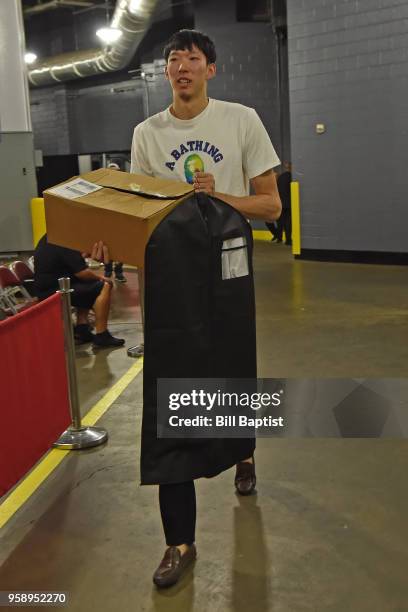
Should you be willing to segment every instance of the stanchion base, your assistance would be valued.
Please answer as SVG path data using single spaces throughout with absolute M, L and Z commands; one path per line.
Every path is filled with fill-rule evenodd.
M 144 354 L 144 345 L 142 342 L 141 344 L 131 347 L 127 350 L 127 354 L 129 357 L 136 358 L 142 357 Z
M 68 428 L 53 445 L 53 447 L 63 449 L 73 449 L 73 450 L 93 447 L 104 443 L 108 438 L 108 434 L 106 430 L 102 428 L 92 427 L 84 427 L 78 430 Z

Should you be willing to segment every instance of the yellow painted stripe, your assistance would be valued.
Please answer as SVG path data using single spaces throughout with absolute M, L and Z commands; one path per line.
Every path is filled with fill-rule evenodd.
M 253 230 L 253 236 L 254 240 L 269 241 L 271 241 L 272 236 L 270 231 L 260 230 Z
M 12 492 L 0 506 L 0 530 L 17 511 L 31 496 L 38 488 L 41 484 L 63 460 L 70 451 L 52 449 L 32 471 Z
M 267 241 L 271 241 L 272 237 L 272 235 L 270 231 L 260 230 L 253 230 L 253 236 L 254 240 Z M 282 233 L 282 240 L 285 241 L 286 239 L 286 235 L 284 230 Z
M 299 182 L 295 181 L 291 183 L 291 207 L 292 229 L 292 255 L 301 255 L 301 241 L 300 218 L 300 203 Z
M 92 426 L 99 420 L 112 404 L 116 400 L 135 377 L 140 373 L 143 368 L 143 358 L 139 358 L 132 366 L 121 378 L 90 410 L 82 419 L 82 426 Z
M 51 449 L 47 454 L 39 463 L 10 494 L 0 506 L 0 530 L 7 522 L 14 515 L 64 459 L 72 450 Z M 82 420 L 82 425 L 87 426 L 92 426 L 97 422 L 124 390 L 141 371 L 143 368 L 143 358 L 139 358 L 119 380 L 90 410 Z

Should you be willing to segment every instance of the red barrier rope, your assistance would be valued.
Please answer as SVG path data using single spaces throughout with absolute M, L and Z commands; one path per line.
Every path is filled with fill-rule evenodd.
M 56 294 L 29 309 L 0 322 L 0 496 L 13 486 L 41 457 L 52 445 L 71 422 L 69 407 L 67 378 L 64 348 L 64 336 L 60 294 Z

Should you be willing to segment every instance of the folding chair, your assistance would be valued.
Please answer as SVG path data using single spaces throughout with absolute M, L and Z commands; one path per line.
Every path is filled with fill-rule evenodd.
M 34 278 L 34 274 L 30 267 L 24 262 L 19 260 L 14 262 L 10 266 L 10 268 L 19 281 L 22 283 L 28 280 L 33 282 Z
M 32 298 L 26 288 L 22 285 L 17 277 L 10 269 L 5 266 L 0 266 L 0 306 L 6 315 L 16 314 L 25 309 L 30 307 L 39 300 L 36 298 Z
M 27 264 L 28 266 L 32 271 L 34 274 L 34 256 L 32 256 L 27 260 Z
M 14 261 L 9 267 L 15 275 L 19 280 L 21 285 L 26 288 L 30 296 L 34 297 L 34 274 L 30 267 L 26 263 L 22 261 Z

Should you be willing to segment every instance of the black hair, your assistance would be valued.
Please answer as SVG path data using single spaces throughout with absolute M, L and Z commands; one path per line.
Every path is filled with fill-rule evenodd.
M 163 52 L 163 56 L 167 63 L 171 51 L 188 49 L 190 52 L 194 45 L 206 56 L 207 64 L 216 62 L 216 53 L 215 46 L 212 40 L 205 34 L 196 30 L 182 29 L 173 34 L 165 46 Z

